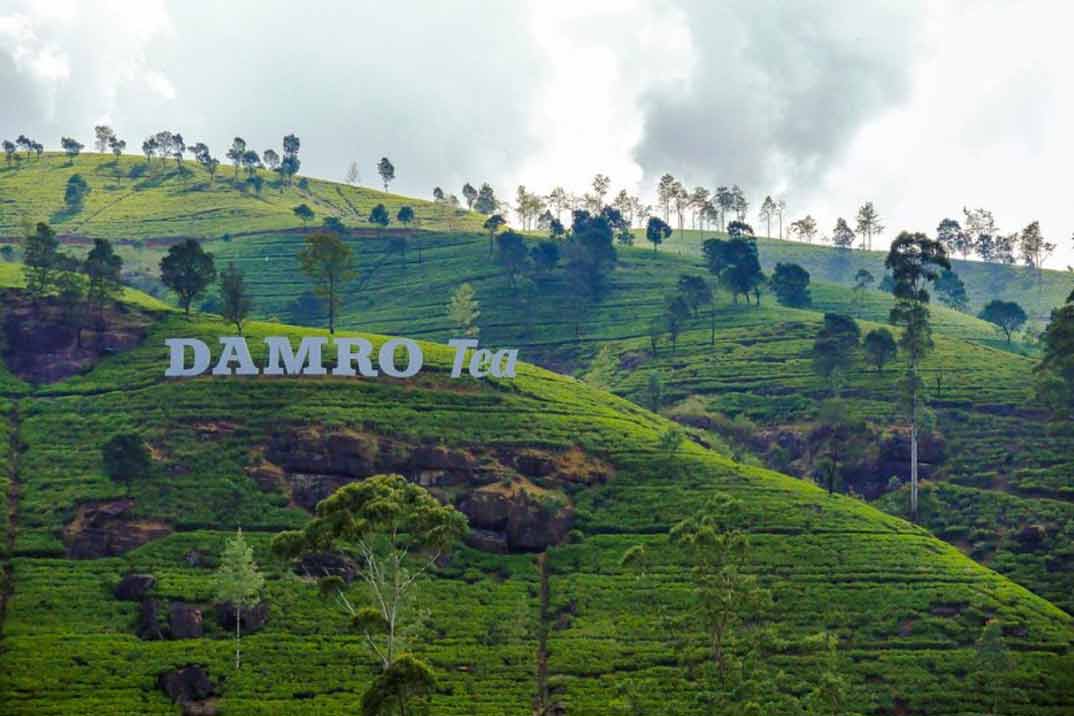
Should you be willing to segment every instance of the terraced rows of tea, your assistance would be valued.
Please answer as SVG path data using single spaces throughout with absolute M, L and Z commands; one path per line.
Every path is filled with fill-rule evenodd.
M 123 714 L 172 713 L 174 708 L 154 684 L 158 674 L 188 663 L 203 664 L 218 687 L 223 713 L 352 713 L 374 665 L 341 611 L 266 550 L 271 533 L 307 519 L 283 494 L 257 485 L 248 470 L 272 436 L 312 425 L 447 449 L 507 453 L 521 449 L 582 453 L 611 467 L 606 481 L 576 486 L 560 497 L 576 504 L 578 532 L 569 544 L 549 549 L 544 575 L 549 597 L 541 604 L 542 578 L 532 554 L 494 555 L 459 546 L 420 592 L 430 620 L 413 641 L 413 649 L 433 665 L 440 680 L 432 710 L 446 714 L 530 713 L 535 693 L 539 634 L 547 633 L 547 689 L 570 713 L 615 714 L 629 697 L 660 713 L 705 714 L 699 673 L 706 654 L 683 557 L 662 534 L 719 492 L 738 498 L 754 544 L 749 568 L 772 593 L 773 605 L 758 615 L 760 705 L 787 713 L 812 687 L 823 662 L 817 635 L 828 629 L 840 636 L 839 661 L 850 682 L 850 708 L 859 712 L 955 714 L 984 710 L 988 695 L 965 684 L 975 659 L 974 642 L 987 618 L 1000 619 L 1013 655 L 1010 678 L 999 684 L 1007 713 L 1064 715 L 1074 709 L 1074 620 L 1050 603 L 976 563 L 922 530 L 847 496 L 832 496 L 803 481 L 740 463 L 689 442 L 670 455 L 660 442 L 670 423 L 620 398 L 539 369 L 522 366 L 515 380 L 448 379 L 449 350 L 424 344 L 427 367 L 415 380 L 225 378 L 165 381 L 163 337 L 178 335 L 212 338 L 231 331 L 218 320 L 163 315 L 141 348 L 106 359 L 84 375 L 32 391 L 8 389 L 8 401 L 18 407 L 20 485 L 10 600 L 0 644 L 0 699 L 12 714 L 60 714 L 96 711 Z M 112 587 L 130 570 L 156 575 L 155 598 L 197 604 L 212 602 L 212 575 L 225 537 L 242 524 L 268 577 L 269 624 L 243 639 L 244 667 L 233 670 L 231 640 L 209 618 L 202 638 L 144 641 L 136 637 L 137 605 L 112 598 Z M 85 506 L 130 498 L 130 524 L 155 524 L 160 536 L 118 556 L 70 560 L 71 523 Z M 100 446 L 119 431 L 135 431 L 153 448 L 153 474 L 126 489 L 107 480 L 100 463 Z M 311 334 L 309 330 L 258 322 L 246 331 L 258 362 L 262 336 Z M 645 543 L 652 558 L 643 569 L 620 566 L 625 551 Z

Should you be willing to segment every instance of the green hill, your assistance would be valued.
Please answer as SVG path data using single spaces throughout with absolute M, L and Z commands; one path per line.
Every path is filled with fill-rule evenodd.
M 265 551 L 270 534 L 307 519 L 298 505 L 306 479 L 285 457 L 326 449 L 327 440 L 378 446 L 378 465 L 417 464 L 420 456 L 453 456 L 439 464 L 478 465 L 498 476 L 481 487 L 427 476 L 447 500 L 473 489 L 529 494 L 549 511 L 573 509 L 576 532 L 568 544 L 549 548 L 541 571 L 530 554 L 497 555 L 462 547 L 455 551 L 422 592 L 432 620 L 414 648 L 436 668 L 441 684 L 432 701 L 435 714 L 531 713 L 540 661 L 545 662 L 549 692 L 572 713 L 617 715 L 630 699 L 651 712 L 704 714 L 700 672 L 705 652 L 682 555 L 659 535 L 720 491 L 738 498 L 754 544 L 749 566 L 775 601 L 754 622 L 767 630 L 756 665 L 762 711 L 787 713 L 815 684 L 826 658 L 815 636 L 826 628 L 840 636 L 839 665 L 849 682 L 848 709 L 861 713 L 963 714 L 983 711 L 991 696 L 967 682 L 976 671 L 974 643 L 986 618 L 1000 619 L 1011 654 L 1010 676 L 997 685 L 1006 714 L 1067 714 L 1074 708 L 1074 621 L 1062 611 L 913 526 L 845 495 L 830 496 L 807 482 L 739 463 L 689 441 L 671 454 L 660 443 L 670 423 L 628 402 L 571 379 L 523 364 L 517 378 L 482 381 L 447 378 L 451 356 L 445 347 L 425 343 L 427 369 L 412 381 L 317 378 L 163 379 L 165 336 L 212 337 L 232 332 L 218 320 L 158 311 L 141 347 L 107 357 L 85 374 L 34 389 L 4 374 L 4 429 L 15 451 L 0 452 L 14 483 L 0 675 L 0 700 L 9 714 L 175 713 L 155 684 L 158 674 L 192 662 L 206 667 L 220 694 L 219 710 L 233 714 L 352 713 L 374 667 L 340 611 Z M 113 599 L 111 589 L 128 570 L 155 574 L 154 598 L 203 605 L 211 602 L 211 573 L 225 536 L 241 523 L 267 573 L 271 613 L 265 629 L 244 637 L 244 667 L 233 672 L 230 640 L 208 615 L 202 638 L 146 642 L 135 635 L 138 605 Z M 127 492 L 103 475 L 99 447 L 117 431 L 137 431 L 153 449 L 153 470 Z M 318 331 L 258 322 L 246 331 L 258 362 L 264 335 L 315 335 Z M 651 561 L 642 571 L 620 567 L 621 555 L 636 544 L 647 544 Z M 527 467 L 536 456 L 557 466 L 552 474 Z

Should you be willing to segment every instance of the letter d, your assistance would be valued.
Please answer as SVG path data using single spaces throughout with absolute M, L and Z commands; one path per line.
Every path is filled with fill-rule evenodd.
M 210 354 L 208 346 L 202 341 L 197 339 L 166 339 L 164 343 L 168 346 L 170 362 L 165 374 L 166 377 L 192 377 L 202 374 L 208 369 L 210 362 Z M 193 365 L 189 368 L 185 367 L 186 348 L 190 347 L 193 351 Z

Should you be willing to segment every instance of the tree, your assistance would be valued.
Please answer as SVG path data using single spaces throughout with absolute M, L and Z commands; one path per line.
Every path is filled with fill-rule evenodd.
M 834 230 L 833 228 L 832 242 L 834 246 L 844 249 L 848 249 L 852 247 L 855 240 L 855 235 L 842 217 L 838 218 Z
M 218 601 L 234 609 L 235 627 L 235 668 L 240 669 L 240 648 L 242 609 L 255 607 L 261 601 L 261 594 L 264 588 L 264 580 L 254 560 L 252 547 L 247 545 L 240 527 L 235 537 L 227 539 L 215 577 L 215 594 Z
M 363 695 L 361 700 L 362 716 L 384 716 L 398 712 L 405 716 L 407 702 L 413 699 L 423 699 L 437 688 L 437 683 L 434 673 L 428 664 L 410 654 L 403 654 L 397 658 L 391 667 L 385 669 L 374 679 L 373 683 Z
M 144 442 L 140 436 L 129 433 L 121 433 L 110 438 L 102 447 L 101 455 L 105 472 L 114 481 L 124 484 L 128 493 L 133 480 L 144 478 L 148 475 L 151 468 L 151 459 L 150 454 Z
M 407 227 L 408 227 L 410 223 L 414 221 L 415 217 L 415 213 L 413 208 L 407 205 L 403 205 L 399 210 L 396 217 L 397 221 Z
M 1002 682 L 1007 678 L 1011 667 L 1009 652 L 1004 642 L 1001 623 L 993 617 L 986 622 L 976 643 L 975 666 L 975 679 L 978 688 L 992 696 L 991 714 L 997 714 Z
M 346 485 L 318 504 L 315 517 L 300 531 L 284 531 L 272 540 L 273 551 L 281 557 L 296 558 L 305 554 L 329 551 L 355 554 L 358 573 L 372 607 L 356 607 L 346 595 L 342 578 L 332 576 L 321 579 L 322 594 L 334 594 L 338 604 L 350 615 L 354 628 L 362 634 L 369 648 L 387 673 L 405 652 L 405 630 L 411 617 L 412 595 L 422 576 L 468 531 L 465 517 L 450 505 L 442 505 L 424 488 L 398 475 L 375 475 L 360 481 Z
M 675 193 L 676 180 L 671 174 L 664 174 L 660 179 L 657 186 L 657 192 L 658 200 L 663 209 L 663 221 L 666 223 L 670 221 L 670 205 Z
M 255 150 L 249 149 L 242 154 L 241 163 L 248 177 L 253 177 L 258 168 L 261 166 L 261 158 Z
M 177 133 L 172 135 L 171 150 L 171 155 L 176 161 L 177 170 L 182 171 L 182 157 L 186 150 L 185 142 L 181 134 Z
M 846 401 L 838 398 L 829 398 L 821 404 L 817 415 L 816 426 L 809 438 L 810 443 L 817 445 L 816 476 L 830 495 L 843 483 L 844 466 L 860 452 L 858 442 L 853 438 L 865 432 L 864 421 L 853 416 Z
M 61 140 L 61 147 L 71 163 L 79 154 L 84 147 L 85 146 L 73 138 L 63 137 Z
M 378 172 L 381 178 L 384 187 L 384 191 L 387 192 L 390 184 L 395 178 L 395 167 L 387 157 L 382 157 L 378 164 Z
M 1025 227 L 1019 237 L 1018 244 L 1021 259 L 1026 266 L 1035 271 L 1038 285 L 1038 293 L 1042 292 L 1043 282 L 1043 265 L 1056 249 L 1056 245 L 1045 240 L 1041 232 L 1039 222 L 1035 221 Z
M 563 211 L 570 208 L 570 199 L 565 189 L 560 186 L 556 186 L 549 194 L 546 198 L 548 204 L 555 212 L 556 219 L 561 220 Z
M 34 141 L 25 135 L 20 134 L 15 141 L 15 146 L 26 151 L 26 157 L 28 160 L 35 145 Z
M 95 136 L 94 144 L 98 153 L 104 153 L 108 147 L 110 140 L 114 139 L 115 133 L 111 127 L 104 125 L 99 125 L 94 128 Z
M 858 355 L 860 336 L 860 329 L 854 319 L 848 316 L 832 313 L 825 313 L 822 326 L 815 339 L 812 351 L 814 370 L 828 382 L 834 394 L 838 377 L 852 367 Z
M 968 298 L 964 283 L 956 273 L 950 270 L 944 270 L 937 279 L 935 283 L 935 289 L 941 303 L 956 310 L 963 311 L 967 308 Z
M 665 298 L 664 313 L 664 325 L 670 338 L 673 352 L 676 350 L 678 337 L 691 314 L 691 309 L 685 297 L 681 294 L 675 294 Z
M 493 188 L 487 183 L 483 183 L 478 191 L 478 195 L 473 204 L 473 209 L 481 214 L 490 215 L 496 212 L 498 205 Z
M 759 210 L 758 215 L 760 220 L 766 222 L 766 236 L 771 238 L 771 222 L 775 215 L 775 203 L 771 196 L 766 196 Z
M 240 137 L 235 137 L 231 146 L 226 153 L 226 157 L 233 162 L 234 170 L 234 176 L 237 177 L 240 165 L 242 163 L 243 157 L 246 151 L 246 141 Z
M 745 222 L 747 215 L 749 204 L 742 189 L 736 184 L 731 187 L 732 207 L 739 222 Z
M 885 227 L 881 224 L 879 215 L 871 201 L 867 201 L 859 208 L 856 219 L 856 225 L 857 233 L 861 235 L 862 239 L 862 250 L 871 250 L 873 237 L 882 233 Z
M 462 188 L 462 194 L 468 210 L 473 210 L 474 204 L 478 197 L 478 191 L 467 181 Z
M 607 278 L 616 265 L 618 256 L 614 244 L 614 235 L 625 227 L 621 214 L 612 207 L 606 207 L 597 215 L 590 215 L 587 211 L 576 210 L 573 215 L 572 226 L 564 247 L 567 275 L 577 296 L 587 301 L 598 301 L 603 294 Z
M 1042 336 L 1042 358 L 1036 369 L 1038 379 L 1037 384 L 1037 395 L 1058 417 L 1069 417 L 1074 411 L 1074 291 L 1064 305 L 1052 311 L 1049 323 Z
M 899 343 L 907 359 L 907 371 L 902 393 L 909 406 L 911 422 L 911 482 L 910 511 L 913 521 L 917 520 L 918 494 L 918 418 L 921 383 L 918 373 L 920 363 L 933 346 L 928 308 L 929 296 L 927 285 L 936 281 L 941 270 L 951 268 L 943 245 L 921 233 L 901 232 L 892 244 L 884 265 L 892 274 L 895 305 L 890 311 L 889 323 L 905 327 Z
M 357 161 L 352 161 L 349 166 L 345 175 L 345 180 L 347 184 L 354 186 L 360 184 L 360 171 Z
M 868 332 L 865 336 L 863 342 L 864 361 L 868 364 L 874 366 L 878 373 L 882 371 L 885 365 L 897 356 L 897 347 L 894 337 L 887 328 L 877 328 Z
M 721 287 L 730 292 L 735 303 L 739 294 L 744 295 L 748 304 L 749 297 L 764 279 L 757 253 L 756 243 L 752 237 L 752 231 L 748 226 L 739 222 L 731 222 L 729 228 L 730 238 L 726 240 L 718 239 L 707 239 L 703 245 L 703 254 L 707 268 L 716 277 Z
M 59 246 L 55 231 L 46 223 L 38 222 L 33 233 L 28 233 L 23 240 L 23 260 L 25 268 L 26 289 L 36 304 L 54 288 L 61 257 L 58 250 Z
M 680 233 L 680 240 L 684 235 L 685 215 L 690 206 L 691 198 L 689 193 L 681 183 L 676 182 L 673 188 L 674 192 L 672 198 Z
M 487 218 L 483 225 L 484 229 L 489 232 L 489 255 L 492 256 L 493 254 L 495 238 L 497 231 L 507 223 L 501 214 L 493 214 Z
M 313 219 L 315 215 L 312 209 L 304 203 L 297 206 L 293 207 L 292 211 L 296 217 L 300 219 L 303 223 L 303 227 L 306 228 L 309 221 Z
M 369 222 L 379 227 L 379 234 L 382 239 L 383 231 L 390 223 L 390 216 L 384 204 L 377 204 L 371 211 L 368 218 Z
M 190 306 L 193 300 L 204 293 L 206 289 L 216 278 L 216 270 L 213 254 L 205 252 L 198 241 L 194 239 L 188 239 L 171 247 L 166 255 L 160 262 L 160 276 L 162 283 L 176 293 L 187 317 L 190 313 Z
M 82 331 L 84 327 L 85 319 L 84 282 L 82 276 L 73 271 L 64 270 L 57 273 L 56 286 L 61 313 L 61 320 L 76 331 L 76 346 L 82 348 Z
M 791 229 L 799 236 L 800 240 L 804 240 L 808 243 L 812 243 L 817 233 L 817 228 L 815 219 L 811 215 L 807 215 L 791 224 Z
M 262 160 L 269 170 L 276 172 L 281 165 L 281 159 L 279 155 L 275 150 L 270 148 L 265 150 L 262 154 Z
M 123 263 L 122 259 L 115 253 L 111 244 L 108 240 L 99 238 L 94 240 L 94 245 L 83 264 L 83 270 L 88 279 L 87 298 L 90 305 L 96 310 L 98 317 L 102 316 L 104 306 L 118 296 L 122 289 L 120 276 Z
M 530 251 L 530 257 L 539 275 L 547 274 L 554 270 L 558 264 L 560 257 L 560 246 L 559 242 L 551 240 L 545 240 L 532 247 Z
M 80 210 L 85 198 L 91 191 L 89 185 L 80 174 L 73 174 L 68 180 L 65 187 L 64 200 L 69 211 L 76 211 Z
M 659 245 L 672 235 L 672 228 L 664 221 L 657 217 L 649 217 L 646 229 L 646 238 L 653 246 L 654 253 L 657 250 Z
M 301 166 L 301 162 L 298 157 L 301 144 L 299 138 L 292 133 L 285 136 L 282 141 L 283 157 L 280 164 L 280 169 L 281 177 L 286 180 L 286 183 L 290 184 L 293 178 L 298 172 Z M 303 186 L 300 181 L 300 188 Z
M 16 144 L 8 140 L 4 140 L 0 146 L 2 146 L 5 156 L 6 163 L 10 166 L 15 158 L 17 149 Z
M 796 264 L 777 263 L 770 282 L 772 289 L 781 305 L 793 307 L 806 307 L 811 305 L 811 296 L 809 291 L 810 275 L 805 269 Z
M 223 318 L 234 324 L 240 335 L 242 334 L 243 324 L 253 308 L 253 299 L 246 286 L 242 272 L 237 269 L 234 263 L 230 262 L 227 268 L 220 274 L 220 288 Z
M 341 293 L 343 285 L 354 277 L 355 273 L 352 251 L 337 234 L 330 232 L 316 232 L 306 237 L 304 248 L 298 254 L 301 270 L 314 284 L 314 293 L 326 302 L 328 313 L 328 325 L 330 334 L 334 334 L 335 318 L 342 300 Z
M 469 283 L 463 283 L 453 294 L 449 307 L 449 316 L 466 337 L 476 338 L 480 332 L 476 321 L 480 316 L 479 304 L 475 296 L 475 291 Z
M 1015 302 L 1009 302 L 996 299 L 989 302 L 980 313 L 979 318 L 995 325 L 1005 334 L 1008 345 L 1011 341 L 1011 333 L 1024 325 L 1027 319 L 1027 315 L 1020 305 Z
M 729 651 L 737 640 L 738 630 L 750 621 L 756 621 L 770 603 L 770 596 L 745 569 L 750 557 L 750 544 L 743 517 L 743 504 L 724 494 L 718 494 L 697 514 L 676 524 L 669 532 L 669 541 L 685 551 L 690 562 L 697 610 L 708 639 L 711 661 L 720 675 L 726 674 Z
M 871 272 L 864 268 L 860 268 L 854 276 L 855 284 L 853 288 L 855 302 L 860 304 L 864 299 L 865 291 L 874 283 L 875 279 Z
M 958 221 L 950 218 L 945 218 L 937 225 L 936 238 L 943 246 L 948 255 L 953 255 L 962 250 L 964 240 L 967 235 L 962 230 Z
M 529 254 L 522 235 L 512 231 L 508 231 L 497 238 L 496 255 L 496 260 L 507 272 L 512 289 L 517 289 L 517 278 L 527 265 Z
M 604 196 L 608 193 L 611 183 L 610 178 L 606 175 L 599 173 L 594 176 L 592 183 L 592 187 L 597 200 L 596 210 L 599 212 L 604 207 Z

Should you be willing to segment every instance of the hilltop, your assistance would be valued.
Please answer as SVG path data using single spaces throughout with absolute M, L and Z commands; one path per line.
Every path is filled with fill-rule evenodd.
M 227 714 L 350 712 L 374 666 L 338 610 L 266 551 L 270 534 L 302 523 L 318 482 L 331 485 L 386 468 L 418 475 L 443 498 L 464 506 L 475 499 L 519 501 L 532 507 L 508 520 L 508 553 L 494 541 L 456 549 L 422 592 L 432 621 L 415 646 L 441 677 L 432 708 L 442 714 L 530 713 L 538 677 L 569 713 L 616 714 L 627 701 L 667 713 L 702 714 L 696 670 L 705 657 L 682 554 L 660 535 L 719 491 L 737 497 L 754 546 L 749 565 L 775 600 L 756 620 L 770 632 L 760 645 L 758 705 L 784 713 L 814 687 L 824 660 L 816 635 L 827 629 L 839 636 L 839 669 L 849 680 L 848 708 L 858 712 L 954 714 L 983 710 L 987 696 L 966 684 L 976 668 L 974 642 L 988 617 L 1002 622 L 1018 686 L 1001 686 L 1007 713 L 1060 715 L 1074 709 L 1074 621 L 1061 610 L 909 524 L 845 495 L 829 495 L 809 483 L 741 462 L 689 440 L 669 454 L 663 440 L 672 422 L 574 379 L 522 364 L 516 380 L 448 380 L 450 354 L 444 346 L 423 344 L 428 368 L 414 381 L 296 378 L 165 380 L 165 336 L 212 338 L 232 330 L 210 315 L 189 320 L 141 299 L 153 322 L 140 346 L 105 358 L 83 374 L 34 388 L 1 371 L 5 474 L 11 483 L 6 609 L 0 664 L 0 697 L 14 715 L 101 711 L 142 714 L 175 712 L 155 684 L 157 675 L 192 662 L 206 667 Z M 202 638 L 145 641 L 136 635 L 139 606 L 112 598 L 112 589 L 129 570 L 156 575 L 155 600 L 201 606 L 211 602 L 211 576 L 224 538 L 240 523 L 269 575 L 270 618 L 261 630 L 244 637 L 244 668 L 232 671 L 231 642 L 209 617 Z M 120 430 L 137 432 L 152 448 L 153 472 L 126 491 L 104 476 L 99 447 Z M 245 331 L 252 348 L 266 335 L 324 335 L 315 329 L 255 322 Z M 621 556 L 638 543 L 648 546 L 649 562 L 643 572 L 621 566 Z M 558 534 L 560 519 L 570 519 L 572 535 Z M 345 445 L 349 463 L 331 462 Z

